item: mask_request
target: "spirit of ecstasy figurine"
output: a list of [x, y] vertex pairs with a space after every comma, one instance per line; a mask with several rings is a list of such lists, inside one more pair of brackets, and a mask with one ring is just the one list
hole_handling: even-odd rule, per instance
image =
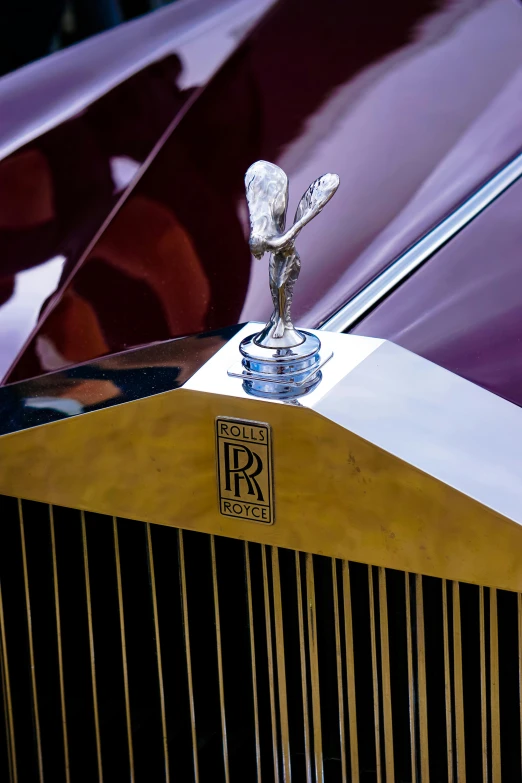
[[320, 369], [333, 354], [320, 353], [321, 345], [319, 338], [312, 333], [294, 328], [291, 316], [291, 306], [294, 286], [299, 274], [301, 264], [295, 245], [296, 238], [305, 225], [319, 213], [337, 190], [340, 178], [334, 174], [325, 174], [311, 184], [299, 203], [293, 225], [285, 231], [288, 194], [288, 179], [284, 171], [274, 164], [259, 160], [249, 168], [245, 176], [245, 182], [251, 229], [249, 243], [252, 254], [260, 259], [266, 252], [270, 253], [269, 276], [274, 312], [266, 325], [259, 333], [251, 335], [241, 342], [240, 349], [243, 359], [239, 368], [234, 367], [229, 370], [229, 375], [242, 378], [245, 391], [253, 395], [270, 398], [289, 399], [306, 393], [317, 386], [321, 379]]
[[246, 195], [249, 209], [251, 230], [249, 242], [252, 254], [260, 259], [266, 252], [270, 252], [269, 275], [274, 311], [264, 330], [258, 336], [256, 343], [265, 347], [276, 348], [297, 346], [305, 339], [294, 329], [290, 313], [294, 286], [300, 271], [300, 259], [295, 247], [295, 241], [302, 228], [318, 214], [335, 193], [339, 185], [339, 177], [334, 174], [326, 174], [313, 182], [300, 200], [291, 229], [285, 230], [288, 195], [288, 178], [284, 171], [274, 164], [264, 161], [258, 161], [249, 168], [245, 176]]

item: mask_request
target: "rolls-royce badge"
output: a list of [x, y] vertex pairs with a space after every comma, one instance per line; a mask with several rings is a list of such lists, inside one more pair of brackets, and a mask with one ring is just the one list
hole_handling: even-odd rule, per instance
[[270, 425], [253, 421], [247, 421], [218, 417], [216, 421], [216, 439], [218, 484], [220, 511], [223, 515], [265, 524], [272, 524], [274, 520], [274, 509], [272, 463], [272, 446]]
[[320, 368], [331, 355], [325, 356], [320, 354], [321, 343], [317, 336], [294, 327], [291, 314], [293, 291], [301, 266], [300, 258], [295, 247], [295, 241], [303, 227], [319, 213], [335, 193], [339, 184], [339, 177], [334, 174], [326, 174], [314, 181], [299, 202], [293, 225], [285, 231], [288, 196], [288, 177], [280, 167], [265, 161], [258, 161], [249, 168], [245, 176], [246, 194], [250, 218], [250, 233], [249, 244], [252, 253], [257, 259], [270, 252], [269, 281], [274, 310], [262, 332], [247, 337], [239, 346], [243, 357], [241, 371], [230, 370], [228, 374], [243, 378], [244, 389], [252, 395], [275, 398], [290, 398], [304, 394], [316, 386], [321, 379]]

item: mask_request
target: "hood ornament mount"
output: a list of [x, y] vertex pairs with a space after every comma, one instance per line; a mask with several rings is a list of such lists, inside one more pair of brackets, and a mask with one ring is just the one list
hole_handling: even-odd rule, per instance
[[244, 178], [251, 226], [249, 243], [252, 254], [259, 259], [267, 252], [271, 253], [269, 264], [269, 280], [274, 309], [269, 321], [261, 331], [246, 338], [239, 344], [243, 360], [228, 370], [230, 376], [242, 378], [244, 390], [253, 395], [266, 398], [287, 399], [305, 394], [313, 389], [321, 380], [321, 368], [333, 354], [321, 352], [321, 342], [317, 336], [306, 331], [296, 329], [292, 323], [291, 308], [294, 287], [300, 271], [301, 263], [294, 243], [302, 228], [318, 214], [335, 193], [339, 185], [339, 177], [334, 174], [325, 174], [311, 184], [299, 203], [292, 227], [285, 231], [288, 196], [288, 178], [284, 171], [274, 164], [259, 160], [249, 168]]

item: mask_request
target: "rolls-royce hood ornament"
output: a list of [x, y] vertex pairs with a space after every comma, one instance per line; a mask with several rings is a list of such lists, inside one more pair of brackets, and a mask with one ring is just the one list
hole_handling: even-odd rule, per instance
[[339, 183], [338, 175], [328, 173], [314, 181], [300, 200], [292, 226], [286, 231], [286, 217], [288, 197], [288, 178], [284, 171], [274, 164], [259, 160], [249, 168], [244, 178], [251, 226], [249, 243], [252, 254], [258, 259], [269, 251], [269, 280], [274, 309], [269, 321], [259, 333], [251, 335], [240, 343], [240, 350], [243, 357], [239, 373], [233, 367], [228, 374], [243, 378], [245, 390], [257, 396], [287, 398], [304, 394], [317, 385], [321, 379], [320, 367], [332, 356], [321, 354], [321, 343], [317, 336], [294, 327], [291, 315], [293, 291], [302, 265], [294, 243], [302, 228], [319, 213], [337, 190]]

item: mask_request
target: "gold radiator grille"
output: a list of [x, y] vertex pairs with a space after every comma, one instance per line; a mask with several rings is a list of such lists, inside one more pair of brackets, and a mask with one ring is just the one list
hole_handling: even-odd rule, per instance
[[0, 654], [4, 726], [0, 728], [0, 780], [21, 781], [215, 781], [304, 781], [311, 783], [342, 781], [414, 782], [511, 781], [521, 780], [521, 711], [522, 597], [518, 594], [172, 529], [2, 497], [0, 542]]

